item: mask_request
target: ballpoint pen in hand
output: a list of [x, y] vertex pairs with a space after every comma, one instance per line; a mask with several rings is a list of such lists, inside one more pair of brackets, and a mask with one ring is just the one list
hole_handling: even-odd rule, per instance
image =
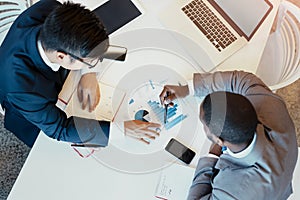
[[[167, 122], [167, 116], [168, 108], [169, 104], [165, 104], [165, 108], [164, 117], [164, 124], [168, 123]], [[168, 90], [166, 93], [166, 97], [164, 98], [167, 98], [170, 94], [170, 93]]]
[[165, 104], [165, 108], [164, 117], [164, 124], [168, 123], [167, 122], [167, 118], [168, 106], [170, 104]]

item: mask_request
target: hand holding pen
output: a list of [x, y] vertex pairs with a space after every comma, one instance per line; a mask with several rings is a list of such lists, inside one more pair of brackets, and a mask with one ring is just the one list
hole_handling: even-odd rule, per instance
[[160, 101], [162, 105], [168, 104], [169, 106], [173, 106], [173, 101], [178, 98], [182, 98], [186, 97], [189, 93], [189, 90], [188, 85], [183, 86], [169, 85], [165, 85], [163, 89], [160, 95], [159, 94]]
[[[170, 103], [166, 103], [168, 104], [164, 103], [165, 110], [164, 113], [164, 123], [165, 125], [167, 123], [168, 109], [169, 104], [173, 103], [172, 102]], [[166, 98], [172, 94], [168, 91], [167, 90], [166, 95], [164, 99], [164, 102]]]

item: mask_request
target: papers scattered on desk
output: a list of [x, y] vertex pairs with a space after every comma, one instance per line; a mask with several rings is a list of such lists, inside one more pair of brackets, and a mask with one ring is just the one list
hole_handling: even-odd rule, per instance
[[157, 199], [170, 200], [179, 200], [186, 199], [188, 194], [189, 188], [191, 185], [195, 169], [190, 167], [181, 165], [174, 163], [162, 171], [160, 177], [156, 190], [155, 196]]

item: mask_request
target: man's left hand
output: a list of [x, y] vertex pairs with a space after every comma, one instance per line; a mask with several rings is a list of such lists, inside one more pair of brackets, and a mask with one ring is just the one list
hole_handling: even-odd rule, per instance
[[216, 155], [216, 156], [220, 157], [220, 156], [222, 153], [222, 147], [215, 143], [212, 143], [210, 147], [209, 153], [212, 154]]
[[98, 104], [100, 100], [100, 90], [97, 78], [96, 77], [96, 73], [83, 74], [80, 80], [78, 85], [77, 92], [78, 98], [82, 105], [82, 109], [84, 109], [87, 107], [85, 106], [89, 106], [89, 112], [91, 112], [95, 109]]

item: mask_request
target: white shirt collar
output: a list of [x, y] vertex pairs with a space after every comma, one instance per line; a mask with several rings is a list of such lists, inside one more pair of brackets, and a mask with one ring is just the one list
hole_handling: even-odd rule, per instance
[[255, 133], [252, 141], [248, 147], [242, 151], [237, 153], [233, 153], [227, 146], [227, 149], [223, 152], [226, 153], [233, 157], [238, 158], [242, 158], [246, 156], [253, 150], [255, 142], [256, 142], [256, 137], [257, 139], [256, 133]]
[[46, 64], [47, 65], [54, 71], [58, 71], [60, 67], [60, 65], [55, 63], [50, 62], [50, 61], [46, 55], [46, 54], [43, 48], [40, 40], [39, 39], [37, 43], [38, 49], [38, 50], [42, 59]]

